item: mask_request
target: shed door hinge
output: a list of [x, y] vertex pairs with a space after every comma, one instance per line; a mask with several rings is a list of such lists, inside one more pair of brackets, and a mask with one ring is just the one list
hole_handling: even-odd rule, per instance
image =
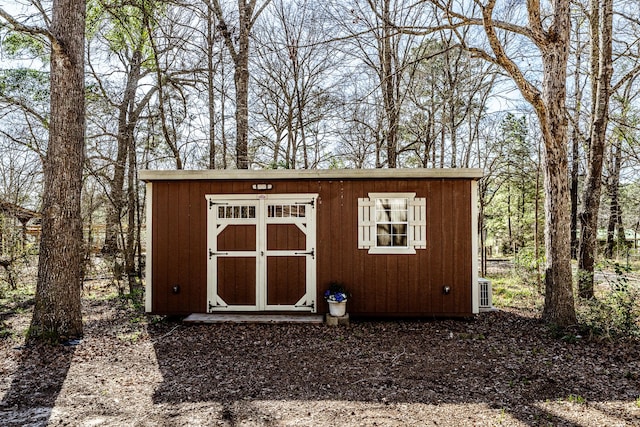
[[296, 252], [293, 254], [298, 255], [311, 255], [312, 259], [315, 259], [315, 248], [314, 248], [307, 252]]
[[228, 255], [228, 252], [213, 252], [209, 247], [208, 253], [209, 251], [209, 258], [210, 260], [213, 256], [224, 255]]
[[210, 210], [213, 206], [220, 205], [228, 205], [228, 203], [214, 202], [214, 201], [210, 199], [209, 202], [209, 208]]
[[311, 207], [315, 207], [315, 199], [310, 200], [312, 201], [306, 202], [296, 202], [293, 204], [298, 205], [311, 205]]
[[209, 312], [211, 312], [213, 309], [222, 307], [224, 308], [228, 307], [228, 306], [220, 304], [212, 304], [211, 301], [208, 301]]
[[295, 305], [296, 308], [305, 307], [309, 307], [313, 310], [315, 310], [315, 301], [311, 301], [310, 304], [305, 304], [307, 303], [300, 305]]

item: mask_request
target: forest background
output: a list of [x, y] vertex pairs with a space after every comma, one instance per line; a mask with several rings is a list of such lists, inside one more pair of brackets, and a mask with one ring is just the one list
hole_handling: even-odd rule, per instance
[[[56, 3], [33, 0], [0, 2], [0, 146], [0, 195], [2, 202], [2, 243], [3, 291], [20, 287], [20, 271], [39, 251], [37, 236], [49, 228], [62, 235], [66, 227], [47, 227], [54, 185], [52, 159], [73, 158], [73, 153], [51, 154], [62, 125], [56, 123], [54, 83], [56, 55], [67, 48], [64, 31], [56, 33], [56, 22], [81, 22], [82, 69], [82, 114], [81, 145], [74, 148], [81, 172], [77, 186], [82, 244], [78, 244], [80, 284], [99, 255], [121, 293], [139, 294], [144, 266], [144, 188], [136, 177], [139, 169], [277, 169], [415, 167], [432, 168], [479, 167], [486, 173], [479, 186], [481, 266], [485, 275], [489, 257], [507, 257], [515, 261], [519, 280], [547, 297], [546, 318], [565, 326], [574, 322], [572, 287], [576, 284], [579, 297], [589, 301], [594, 296], [637, 311], [637, 296], [625, 284], [623, 298], [603, 296], [593, 286], [594, 273], [613, 274], [615, 283], [627, 284], [632, 270], [637, 270], [640, 239], [640, 167], [638, 81], [640, 70], [640, 18], [633, 2], [605, 0], [504, 3], [372, 0], [314, 2], [310, 0], [219, 1], [88, 0], [81, 20], [64, 11], [56, 20]], [[558, 212], [566, 219], [570, 246], [562, 247], [564, 220], [553, 219]], [[73, 186], [58, 191], [58, 199], [75, 195]], [[577, 273], [572, 280], [568, 257], [576, 258]], [[40, 255], [40, 283], [48, 276]], [[566, 61], [552, 62], [563, 53]]]

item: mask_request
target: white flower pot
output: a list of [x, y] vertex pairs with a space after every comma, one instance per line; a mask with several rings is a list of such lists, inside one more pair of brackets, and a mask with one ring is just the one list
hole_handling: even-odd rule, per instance
[[333, 301], [328, 301], [329, 307], [329, 313], [331, 316], [338, 317], [344, 316], [346, 313], [346, 304], [347, 300], [339, 302]]

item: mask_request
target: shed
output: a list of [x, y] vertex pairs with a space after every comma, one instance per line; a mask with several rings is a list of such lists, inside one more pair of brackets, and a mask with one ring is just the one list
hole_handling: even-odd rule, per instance
[[327, 308], [322, 295], [331, 282], [341, 282], [351, 294], [348, 304], [349, 315], [363, 317], [465, 317], [479, 312], [477, 253], [477, 182], [482, 176], [481, 169], [377, 169], [371, 170], [274, 170], [139, 171], [147, 189], [147, 214], [146, 311], [154, 314], [185, 315], [196, 313], [325, 313]]

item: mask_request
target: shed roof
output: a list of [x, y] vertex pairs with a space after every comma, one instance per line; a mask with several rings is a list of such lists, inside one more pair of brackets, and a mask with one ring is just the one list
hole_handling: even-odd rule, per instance
[[475, 168], [406, 168], [402, 169], [344, 169], [266, 170], [139, 170], [139, 178], [144, 181], [187, 180], [244, 180], [267, 179], [273, 180], [290, 179], [393, 179], [429, 178], [442, 179], [470, 179], [477, 180], [483, 177], [483, 170]]

